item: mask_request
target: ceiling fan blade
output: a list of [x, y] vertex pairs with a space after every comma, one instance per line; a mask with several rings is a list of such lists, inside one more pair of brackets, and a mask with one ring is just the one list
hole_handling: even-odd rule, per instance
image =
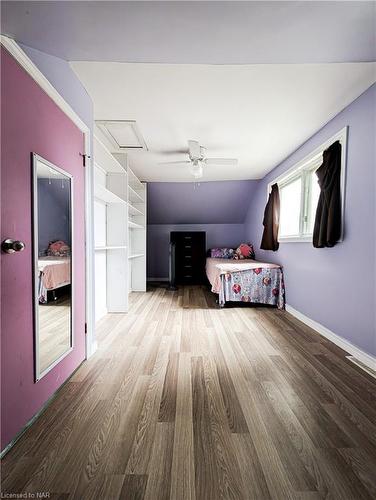
[[188, 140], [188, 145], [190, 157], [197, 159], [201, 157], [201, 147], [198, 141], [190, 140]]
[[233, 158], [234, 159], [228, 158], [206, 158], [203, 160], [206, 165], [211, 166], [209, 165], [222, 166], [235, 166], [238, 164], [238, 160]]
[[159, 162], [158, 165], [187, 165], [191, 164], [191, 161], [187, 160], [189, 161], [179, 161], [163, 162]]
[[155, 151], [156, 153], [166, 155], [172, 155], [189, 154], [189, 151], [186, 147], [185, 149], [167, 150], [161, 150]]

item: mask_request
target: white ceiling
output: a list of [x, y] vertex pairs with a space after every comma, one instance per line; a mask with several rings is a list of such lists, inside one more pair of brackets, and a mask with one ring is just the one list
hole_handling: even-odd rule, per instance
[[309, 64], [289, 65], [226, 65], [140, 64], [89, 62], [73, 62], [72, 66], [93, 99], [96, 119], [101, 120], [127, 119], [136, 121], [149, 149], [148, 153], [141, 151], [130, 153], [132, 167], [142, 180], [153, 181], [193, 181], [188, 167], [160, 166], [157, 162], [187, 159], [184, 154], [170, 155], [168, 151], [187, 148], [187, 139], [198, 140], [207, 150], [207, 156], [238, 158], [240, 164], [236, 167], [205, 167], [203, 180], [255, 179], [262, 177], [376, 81], [376, 63]]
[[1, 1], [2, 32], [29, 46], [68, 60], [171, 63], [237, 64], [274, 63], [366, 62], [376, 60], [375, 27], [375, 2], [365, 1], [170, 1], [135, 1]]

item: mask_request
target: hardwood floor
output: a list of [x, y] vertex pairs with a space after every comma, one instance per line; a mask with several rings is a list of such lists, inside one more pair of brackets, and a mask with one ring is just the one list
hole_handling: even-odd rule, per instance
[[57, 359], [70, 349], [71, 343], [70, 320], [71, 322], [70, 311], [70, 298], [63, 297], [55, 302], [51, 302], [47, 304], [38, 304], [39, 316], [39, 350], [40, 372], [42, 372], [50, 366]]
[[201, 287], [186, 287], [171, 293], [161, 287], [155, 287], [145, 294], [132, 294], [130, 312], [126, 315], [109, 315], [98, 325], [99, 348], [96, 354], [78, 370], [43, 414], [4, 458], [2, 469], [2, 491], [7, 493], [50, 492], [50, 498], [101, 499], [203, 500], [236, 499], [376, 499], [376, 380], [345, 359], [345, 353], [285, 312], [263, 307], [232, 307], [221, 310], [215, 307], [213, 295]]

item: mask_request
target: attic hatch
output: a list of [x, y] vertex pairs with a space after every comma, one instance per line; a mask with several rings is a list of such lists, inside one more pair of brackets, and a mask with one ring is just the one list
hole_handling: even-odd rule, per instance
[[137, 126], [136, 121], [132, 120], [101, 120], [96, 122], [98, 127], [110, 142], [114, 148], [114, 152], [118, 152], [128, 150], [138, 150], [136, 149], [148, 150], [147, 146]]

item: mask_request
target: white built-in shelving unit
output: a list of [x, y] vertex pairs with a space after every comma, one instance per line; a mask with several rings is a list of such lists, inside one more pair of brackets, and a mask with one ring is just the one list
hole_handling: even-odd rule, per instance
[[128, 167], [128, 242], [129, 246], [128, 259], [128, 270], [130, 278], [130, 290], [137, 291], [146, 290], [146, 184], [140, 182], [132, 170]]
[[128, 294], [132, 291], [146, 291], [146, 183], [141, 183], [130, 167], [127, 153], [112, 153], [105, 140], [97, 129], [94, 139], [94, 157], [95, 173], [94, 180], [95, 212], [94, 216], [95, 242], [96, 318], [97, 320], [107, 313], [122, 312], [128, 312]]

